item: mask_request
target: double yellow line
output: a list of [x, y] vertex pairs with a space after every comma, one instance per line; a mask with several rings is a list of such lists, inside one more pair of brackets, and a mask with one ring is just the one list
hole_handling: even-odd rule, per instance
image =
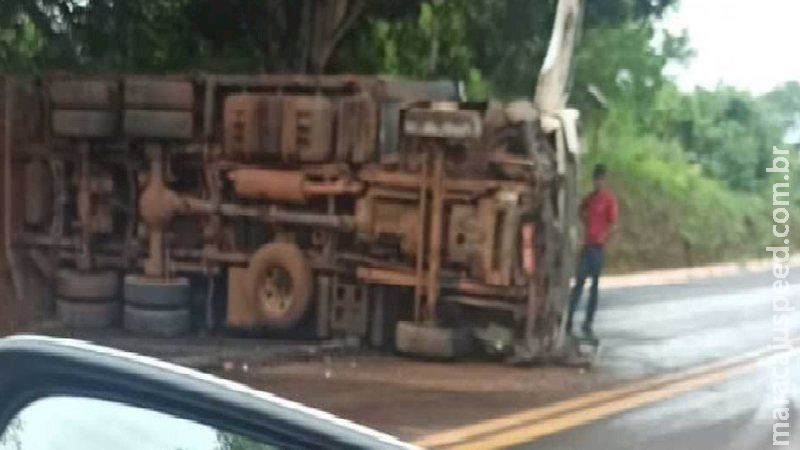
[[626, 411], [640, 407], [706, 386], [717, 384], [754, 369], [762, 359], [770, 356], [772, 352], [766, 349], [751, 352], [721, 361], [701, 365], [690, 369], [637, 382], [618, 388], [600, 391], [564, 401], [463, 427], [426, 436], [414, 443], [420, 447], [432, 449], [485, 450], [504, 448], [534, 441], [542, 437], [583, 425]]

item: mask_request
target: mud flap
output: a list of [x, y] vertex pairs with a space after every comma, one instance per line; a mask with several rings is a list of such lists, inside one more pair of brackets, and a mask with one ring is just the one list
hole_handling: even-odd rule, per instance
[[472, 348], [472, 339], [469, 332], [465, 330], [438, 327], [407, 322], [399, 322], [396, 329], [396, 347], [399, 352], [410, 355], [435, 358], [455, 358], [463, 356], [471, 352]]

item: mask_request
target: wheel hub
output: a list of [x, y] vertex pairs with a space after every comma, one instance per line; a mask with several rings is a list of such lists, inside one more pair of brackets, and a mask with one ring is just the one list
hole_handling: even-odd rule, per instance
[[294, 299], [294, 291], [290, 275], [287, 271], [281, 268], [275, 267], [267, 270], [260, 287], [259, 294], [260, 303], [265, 312], [270, 315], [283, 315], [290, 309]]

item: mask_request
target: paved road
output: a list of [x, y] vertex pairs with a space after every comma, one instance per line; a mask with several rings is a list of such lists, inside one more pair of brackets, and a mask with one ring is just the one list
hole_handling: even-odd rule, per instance
[[[598, 313], [597, 332], [604, 342], [604, 351], [598, 369], [622, 376], [641, 376], [733, 355], [769, 345], [772, 335], [772, 300], [774, 296], [772, 284], [775, 280], [771, 272], [759, 273], [699, 281], [684, 285], [631, 288], [611, 290], [602, 294], [603, 309]], [[799, 312], [791, 316], [793, 330], [800, 330], [800, 268], [796, 268], [786, 279], [792, 285], [785, 293], [793, 301]]]
[[[345, 357], [249, 369], [245, 372], [223, 374], [253, 385], [298, 400], [432, 448], [489, 449], [493, 448], [566, 449], [685, 449], [692, 450], [727, 449], [744, 450], [769, 448], [772, 441], [772, 379], [768, 347], [772, 338], [772, 273], [762, 273], [703, 280], [681, 285], [613, 289], [602, 292], [595, 330], [603, 343], [600, 360], [591, 373], [565, 368], [513, 368], [492, 362], [440, 363], [389, 357]], [[800, 397], [792, 393], [790, 418], [793, 448], [800, 448]], [[800, 310], [800, 269], [788, 276], [792, 285], [787, 294]], [[800, 338], [800, 311], [791, 317], [791, 336]], [[790, 369], [791, 385], [800, 387], [800, 367], [795, 361]]]
[[[666, 401], [539, 439], [535, 442], [511, 447], [522, 449], [569, 449], [580, 450], [585, 449], [632, 450], [636, 449], [659, 450], [683, 449], [688, 450], [761, 450], [771, 448], [773, 443], [772, 396], [772, 379], [767, 366], [717, 385], [711, 385]], [[800, 400], [795, 393], [792, 400], [789, 424], [791, 446], [775, 448], [800, 448]], [[800, 387], [800, 369], [795, 364], [792, 385]]]
[[[748, 360], [719, 370], [688, 376], [686, 386], [667, 385], [660, 389], [646, 389], [580, 408], [562, 417], [546, 418], [461, 441], [463, 448], [482, 448], [505, 447], [543, 450], [558, 449], [637, 449], [660, 450], [676, 449], [697, 450], [719, 449], [750, 450], [773, 448], [773, 391], [774, 383], [772, 354], [767, 348], [773, 336], [772, 300], [775, 295], [772, 290], [773, 275], [769, 273], [695, 282], [690, 285], [621, 289], [605, 293], [603, 310], [598, 315], [597, 333], [603, 341], [605, 349], [597, 369], [621, 377], [652, 377], [679, 367], [696, 366], [714, 360], [722, 360], [757, 349], [764, 351], [761, 359]], [[790, 446], [776, 448], [800, 448], [800, 366], [792, 356], [787, 379], [792, 390], [788, 395]], [[790, 317], [793, 339], [800, 336], [800, 271], [789, 276], [794, 285], [786, 294], [799, 311]]]

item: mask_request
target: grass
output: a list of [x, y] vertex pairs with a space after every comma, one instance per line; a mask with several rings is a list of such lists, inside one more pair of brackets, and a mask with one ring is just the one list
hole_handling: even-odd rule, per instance
[[[768, 257], [765, 247], [783, 244], [772, 235], [772, 194], [770, 186], [759, 192], [738, 192], [730, 190], [722, 181], [704, 175], [700, 167], [687, 161], [681, 148], [675, 143], [662, 140], [652, 135], [636, 133], [628, 129], [606, 124], [591, 132], [591, 150], [582, 161], [582, 184], [585, 193], [589, 188], [590, 173], [595, 163], [603, 162], [609, 169], [611, 185], [620, 203], [620, 220], [616, 234], [609, 246], [609, 271], [617, 272], [655, 268], [683, 267], [719, 262]], [[800, 242], [800, 210], [795, 203], [790, 209], [790, 238], [792, 242]]]

